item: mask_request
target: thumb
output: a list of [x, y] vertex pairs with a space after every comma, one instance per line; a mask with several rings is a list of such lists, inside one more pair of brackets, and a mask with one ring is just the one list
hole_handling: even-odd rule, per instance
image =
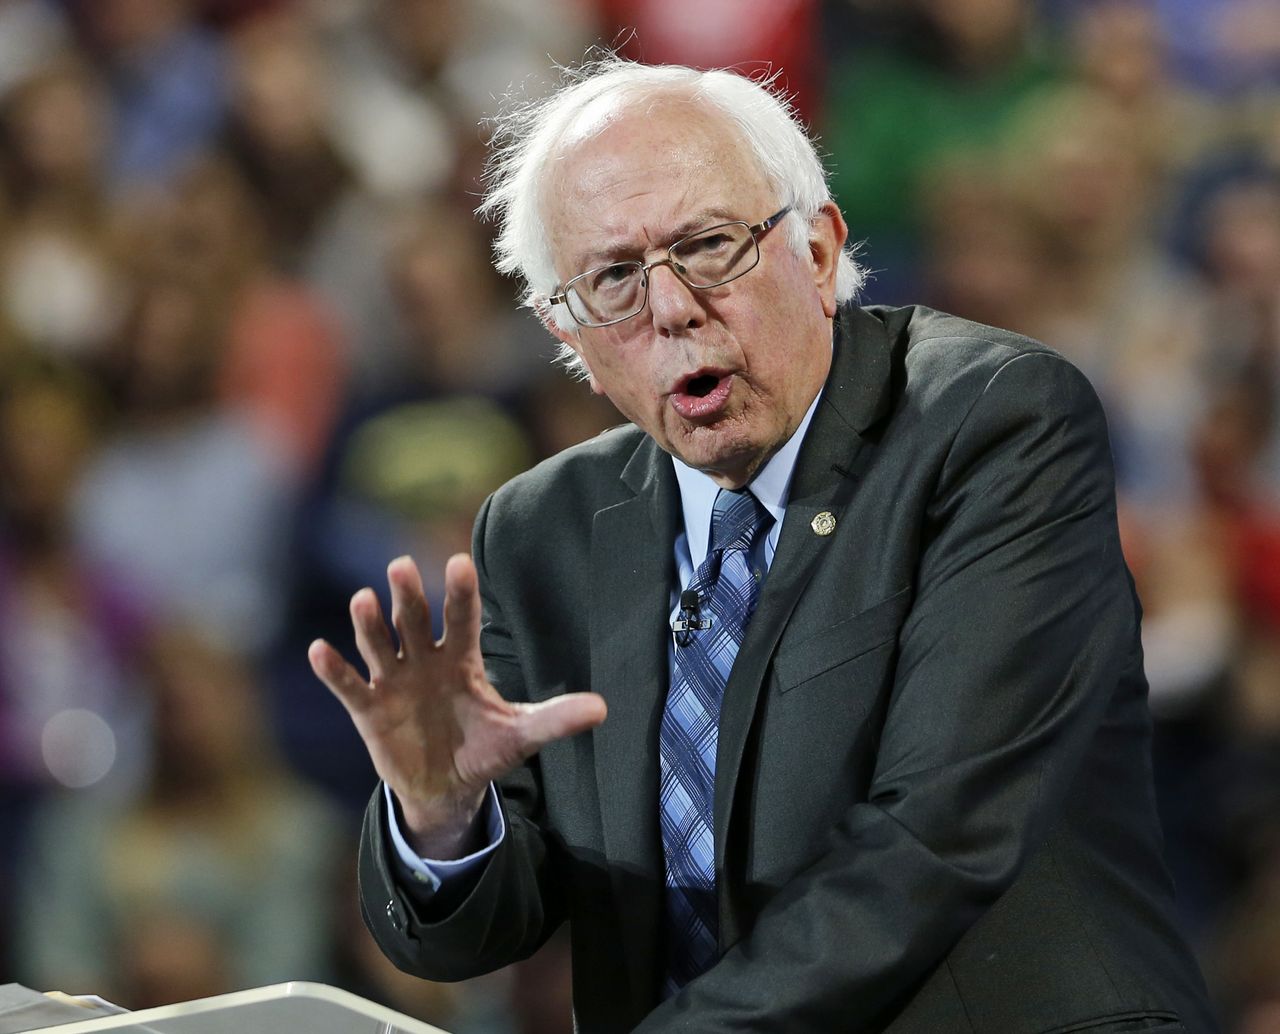
[[525, 756], [530, 756], [548, 743], [586, 731], [599, 725], [606, 719], [607, 707], [603, 698], [597, 693], [582, 692], [558, 695], [540, 703], [523, 705], [520, 710], [519, 724]]

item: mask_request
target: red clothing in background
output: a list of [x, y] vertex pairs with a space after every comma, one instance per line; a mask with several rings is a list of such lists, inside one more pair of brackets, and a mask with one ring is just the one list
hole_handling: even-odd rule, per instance
[[601, 20], [616, 33], [611, 39], [619, 45], [623, 56], [651, 63], [684, 64], [700, 68], [729, 67], [753, 77], [762, 72], [780, 71], [779, 83], [793, 99], [801, 116], [812, 126], [820, 113], [822, 81], [819, 40], [819, 4], [814, 0], [661, 0], [596, 0]]

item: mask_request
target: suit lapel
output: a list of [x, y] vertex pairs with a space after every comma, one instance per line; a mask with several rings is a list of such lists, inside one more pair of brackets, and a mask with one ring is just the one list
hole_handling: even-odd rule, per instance
[[679, 495], [669, 458], [647, 437], [624, 469], [622, 480], [636, 493], [633, 498], [596, 512], [592, 537], [593, 596], [590, 623], [592, 689], [606, 697], [609, 718], [594, 733], [596, 771], [607, 856], [622, 927], [633, 993], [641, 1016], [653, 1006], [658, 985], [664, 872], [658, 818], [659, 772], [658, 740], [661, 712], [669, 681], [666, 619], [673, 580], [673, 544], [678, 532]]
[[782, 532], [757, 608], [728, 680], [721, 709], [716, 774], [714, 832], [720, 903], [720, 934], [722, 947], [737, 941], [739, 933], [724, 871], [727, 838], [741, 764], [767, 667], [791, 614], [833, 537], [816, 534], [811, 525], [818, 513], [831, 512], [839, 522], [857, 485], [858, 465], [865, 460], [866, 433], [887, 413], [890, 405], [890, 341], [881, 321], [851, 305], [842, 312], [835, 329], [835, 351], [831, 372], [797, 460]]

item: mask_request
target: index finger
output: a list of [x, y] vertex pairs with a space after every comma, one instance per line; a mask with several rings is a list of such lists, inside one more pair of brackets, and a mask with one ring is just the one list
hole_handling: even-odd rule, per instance
[[470, 556], [466, 554], [456, 554], [447, 561], [445, 572], [444, 633], [442, 646], [456, 654], [471, 649], [478, 649], [481, 618], [481, 607], [476, 569]]

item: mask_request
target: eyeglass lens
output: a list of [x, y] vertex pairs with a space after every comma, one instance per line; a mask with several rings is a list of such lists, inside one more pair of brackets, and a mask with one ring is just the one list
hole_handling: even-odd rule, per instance
[[[677, 242], [668, 252], [673, 271], [690, 287], [704, 289], [721, 285], [749, 270], [758, 260], [758, 251], [755, 239], [746, 223], [732, 223], [714, 227]], [[647, 277], [643, 263], [623, 262], [594, 270], [576, 281], [567, 291], [567, 300], [576, 319], [587, 324], [607, 323], [634, 315], [642, 309], [647, 299]]]

